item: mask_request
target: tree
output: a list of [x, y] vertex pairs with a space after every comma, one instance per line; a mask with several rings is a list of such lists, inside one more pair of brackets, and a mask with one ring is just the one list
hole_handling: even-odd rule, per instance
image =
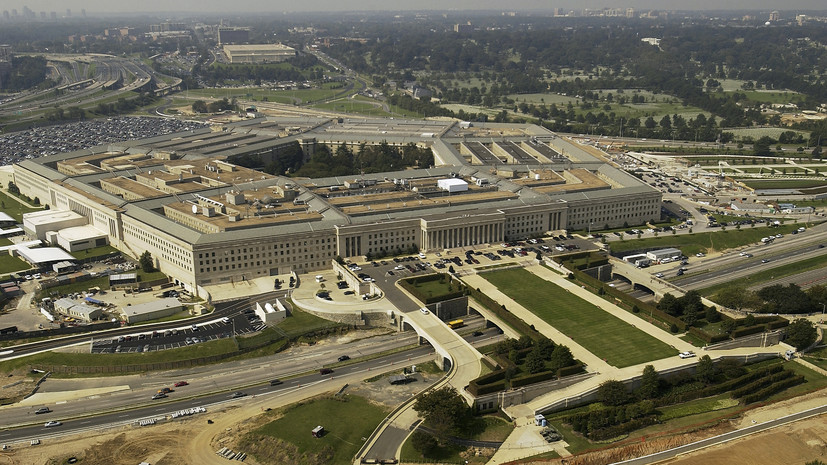
[[432, 451], [438, 446], [438, 442], [432, 435], [419, 431], [415, 431], [411, 438], [411, 444], [415, 450], [417, 450], [424, 457], [429, 456]]
[[541, 372], [545, 370], [545, 364], [542, 356], [540, 352], [536, 346], [525, 358], [525, 366], [528, 371], [533, 374]]
[[786, 337], [785, 342], [793, 346], [798, 350], [803, 350], [810, 346], [817, 339], [817, 331], [813, 323], [806, 319], [800, 318], [792, 322], [786, 329]]
[[628, 402], [630, 395], [623, 382], [615, 380], [607, 380], [598, 387], [597, 396], [598, 401], [608, 406], [617, 406]]
[[148, 251], [146, 251], [140, 255], [139, 260], [139, 264], [142, 270], [147, 273], [153, 272], [155, 270], [154, 266], [154, 262], [151, 253]]
[[414, 404], [413, 409], [423, 417], [426, 424], [433, 430], [437, 441], [444, 444], [449, 435], [457, 433], [465, 426], [470, 418], [471, 411], [461, 395], [453, 387], [447, 386], [439, 389], [430, 391], [420, 396]]
[[754, 143], [753, 148], [753, 153], [757, 156], [765, 156], [770, 155], [771, 152], [770, 147], [773, 142], [775, 142], [771, 137], [767, 136], [762, 136]]
[[652, 365], [646, 365], [643, 371], [641, 382], [638, 392], [638, 396], [642, 399], [652, 399], [658, 396], [660, 380], [657, 372]]
[[555, 371], [561, 368], [569, 366], [574, 363], [574, 358], [569, 348], [563, 345], [558, 345], [554, 347], [549, 360], [549, 368]]
[[193, 112], [198, 113], [207, 113], [208, 111], [207, 105], [205, 101], [201, 100], [197, 100], [192, 104], [192, 108]]
[[695, 375], [697, 380], [707, 384], [711, 383], [714, 379], [715, 373], [715, 369], [713, 363], [711, 359], [707, 354], [699, 358], [698, 363], [696, 367], [696, 371]]

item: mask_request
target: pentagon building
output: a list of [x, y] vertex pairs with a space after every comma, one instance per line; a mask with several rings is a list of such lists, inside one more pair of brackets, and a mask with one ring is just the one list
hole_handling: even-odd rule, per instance
[[[555, 231], [613, 227], [660, 219], [661, 193], [604, 161], [596, 150], [575, 144], [535, 125], [380, 119], [257, 118], [238, 123], [110, 145], [24, 161], [14, 166], [14, 180], [23, 194], [47, 204], [53, 212], [72, 211], [86, 218], [88, 225], [108, 236], [109, 244], [136, 258], [149, 250], [160, 270], [196, 294], [201, 286], [294, 272], [301, 273], [327, 268], [334, 258], [394, 253], [415, 248], [427, 251], [520, 239]], [[316, 179], [274, 176], [231, 163], [238, 157], [255, 157], [267, 163], [292, 150], [308, 159], [321, 143], [331, 148], [382, 143], [397, 145], [415, 144], [432, 150], [436, 164], [433, 168]]]

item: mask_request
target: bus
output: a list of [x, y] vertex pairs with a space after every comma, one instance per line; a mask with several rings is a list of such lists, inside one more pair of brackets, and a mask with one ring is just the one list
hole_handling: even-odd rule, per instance
[[447, 324], [451, 329], [455, 329], [464, 326], [464, 321], [461, 319], [458, 319], [447, 322]]

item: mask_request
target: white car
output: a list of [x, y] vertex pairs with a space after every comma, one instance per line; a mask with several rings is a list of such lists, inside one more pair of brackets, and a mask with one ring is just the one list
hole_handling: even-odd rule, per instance
[[705, 255], [706, 254], [700, 252], [696, 254], [696, 257], [704, 257]]
[[695, 357], [695, 355], [693, 352], [689, 351], [687, 351], [679, 353], [679, 357], [683, 359], [685, 359]]
[[664, 276], [664, 274], [660, 272], [655, 274], [655, 277], [659, 278], [663, 278]]
[[426, 308], [424, 307], [420, 309], [420, 311], [421, 313], [426, 315], [429, 314], [429, 310]]
[[45, 423], [44, 427], [53, 427], [60, 426], [62, 423], [59, 421], [50, 421], [46, 423]]

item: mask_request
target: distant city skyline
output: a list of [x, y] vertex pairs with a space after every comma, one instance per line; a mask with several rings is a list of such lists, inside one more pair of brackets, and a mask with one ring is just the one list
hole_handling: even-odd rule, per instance
[[181, 0], [173, 2], [162, 0], [146, 0], [142, 2], [134, 2], [98, 0], [30, 0], [14, 4], [6, 3], [0, 9], [9, 10], [16, 9], [20, 14], [24, 6], [36, 12], [49, 12], [54, 11], [63, 16], [68, 8], [74, 16], [79, 16], [83, 8], [90, 16], [112, 13], [218, 13], [237, 14], [261, 12], [267, 12], [372, 11], [426, 10], [445, 11], [503, 11], [550, 10], [557, 8], [568, 10], [574, 9], [631, 8], [643, 10], [657, 9], [664, 10], [775, 10], [784, 11], [807, 10], [826, 10], [823, 0], [792, 0], [782, 3], [775, 0], [739, 0], [723, 3], [718, 0], [699, 0], [692, 2], [673, 0], [637, 0], [617, 1], [595, 0], [550, 2], [546, 0], [514, 0], [510, 2], [487, 0], [457, 0], [451, 3], [435, 0], [408, 1], [366, 0], [343, 2], [332, 0], [314, 0], [302, 2], [295, 2], [260, 0], [250, 0], [234, 3], [216, 0]]

